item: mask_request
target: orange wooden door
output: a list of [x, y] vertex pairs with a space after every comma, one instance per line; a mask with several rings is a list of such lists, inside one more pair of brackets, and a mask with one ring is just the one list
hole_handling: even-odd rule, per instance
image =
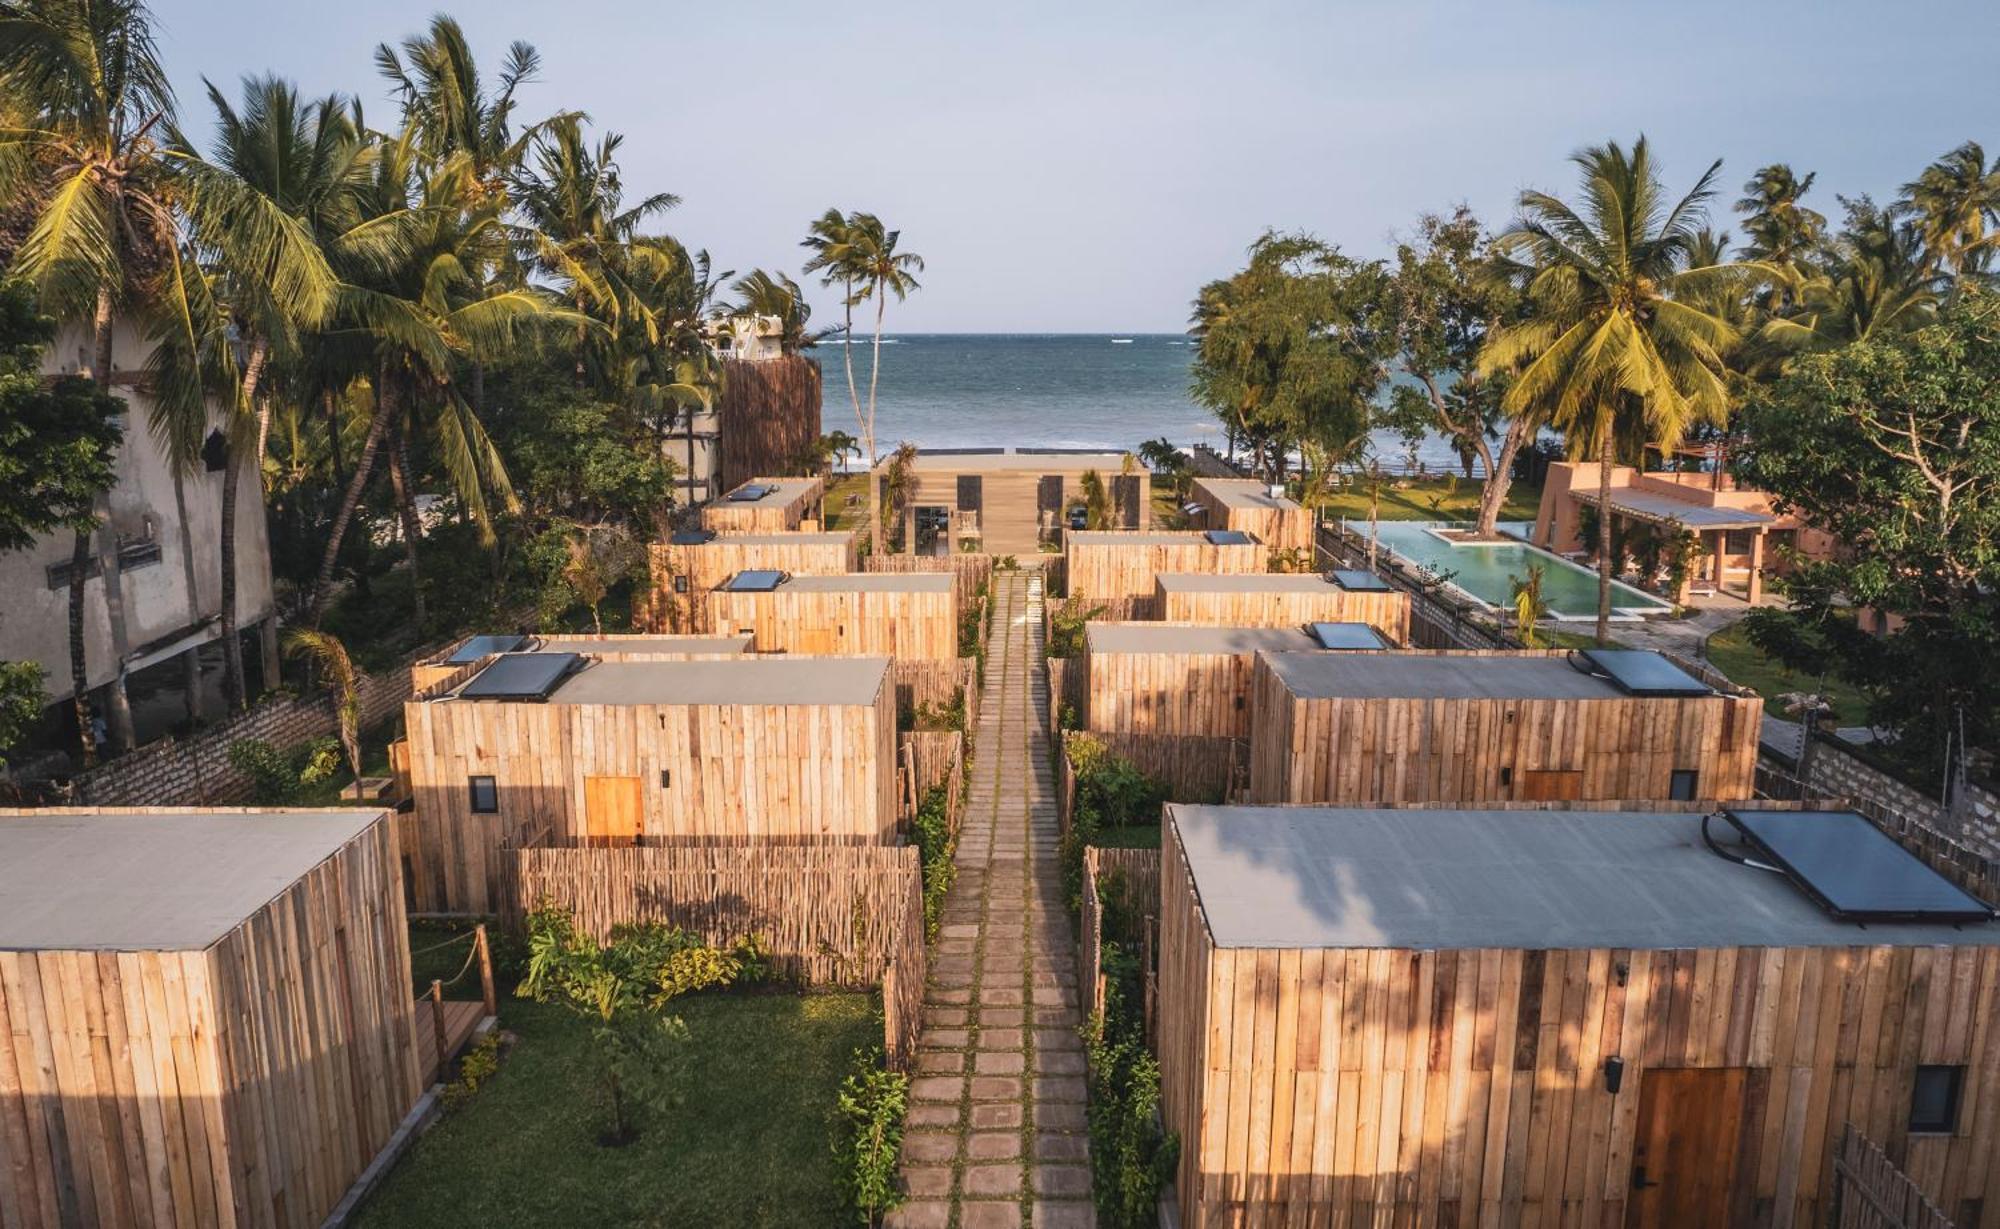
[[629, 776], [587, 776], [584, 781], [585, 835], [594, 844], [619, 845], [635, 844], [643, 830], [643, 812], [640, 777]]
[[1650, 1069], [1643, 1075], [1625, 1229], [1696, 1229], [1729, 1224], [1744, 1113], [1746, 1070], [1742, 1068]]
[[834, 654], [839, 651], [838, 640], [834, 629], [825, 627], [806, 627], [799, 631], [797, 637], [797, 652], [805, 654]]
[[1525, 770], [1520, 773], [1515, 794], [1517, 800], [1538, 801], [1567, 801], [1580, 800], [1582, 793], [1583, 773], [1575, 770]]

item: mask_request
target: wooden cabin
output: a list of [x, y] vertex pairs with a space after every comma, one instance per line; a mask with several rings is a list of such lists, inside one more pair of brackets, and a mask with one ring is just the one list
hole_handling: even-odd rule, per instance
[[720, 533], [776, 533], [818, 528], [825, 483], [820, 477], [764, 477], [741, 484], [702, 508], [703, 528]]
[[624, 843], [673, 838], [775, 838], [886, 842], [895, 838], [895, 711], [889, 661], [884, 657], [559, 660], [563, 655], [529, 654], [494, 658], [420, 694], [404, 707], [416, 816], [404, 828], [404, 854], [420, 911], [492, 913], [504, 903], [499, 851], [507, 843]]
[[1108, 617], [1122, 619], [1157, 617], [1157, 577], [1162, 573], [1227, 574], [1263, 574], [1269, 561], [1269, 549], [1250, 535], [1235, 531], [1169, 532], [1134, 530], [1130, 531], [1074, 531], [1064, 535], [1064, 566], [1067, 594], [1093, 607], [1103, 606]]
[[701, 530], [675, 534], [667, 543], [656, 543], [649, 547], [652, 625], [656, 630], [698, 634], [710, 631], [708, 594], [727, 579], [743, 571], [773, 570], [795, 575], [837, 575], [862, 570], [855, 535], [849, 532], [717, 533]]
[[1357, 579], [1344, 584], [1320, 574], [1282, 574], [1232, 575], [1161, 573], [1156, 579], [1156, 617], [1169, 622], [1246, 627], [1297, 627], [1315, 623], [1363, 622], [1372, 625], [1398, 644], [1408, 643], [1410, 631], [1409, 596], [1394, 588], [1367, 586]]
[[8, 1226], [317, 1227], [402, 1124], [423, 1090], [403, 895], [391, 818], [383, 812], [164, 808], [0, 811], [0, 1223]]
[[868, 654], [890, 656], [900, 661], [957, 659], [958, 631], [954, 575], [943, 572], [910, 572], [776, 577], [772, 574], [741, 573], [709, 593], [710, 626], [722, 632], [751, 635], [757, 651], [815, 654]]
[[1255, 657], [1259, 651], [1310, 652], [1322, 645], [1304, 628], [1238, 628], [1152, 622], [1090, 621], [1085, 627], [1084, 653], [1075, 667], [1083, 673], [1079, 714], [1083, 728], [1096, 733], [1247, 738], [1249, 731], [1249, 689]]
[[412, 691], [424, 690], [490, 655], [508, 652], [566, 652], [611, 657], [634, 656], [701, 656], [751, 653], [750, 637], [743, 635], [625, 634], [567, 633], [552, 635], [522, 634], [479, 634], [466, 637], [441, 652], [415, 662], [411, 667]]
[[[1168, 806], [1162, 850], [1157, 1035], [1165, 1126], [1179, 1134], [1178, 1205], [1186, 1229], [1248, 1224], [1673, 1228], [1830, 1225], [1831, 1152], [1848, 1122], [1874, 1140], [1961, 1229], [2000, 1227], [2000, 924], [1938, 919], [1857, 923], [1823, 909], [1793, 877], [1729, 861], [1706, 848], [1701, 804], [1592, 810], [1545, 805], [1506, 809]], [[1939, 886], [1957, 892], [1856, 815], [1789, 812], [1796, 804], [1748, 804], [1734, 809], [1760, 825], [1826, 822]], [[1869, 1220], [1842, 1225], [1943, 1224], [1943, 1220]]]
[[1190, 516], [1200, 528], [1233, 530], [1251, 534], [1273, 551], [1302, 550], [1310, 555], [1314, 546], [1314, 524], [1311, 512], [1289, 497], [1272, 494], [1269, 484], [1250, 479], [1199, 477], [1192, 480], [1190, 507], [1199, 506], [1200, 512]]
[[1753, 693], [1717, 691], [1656, 653], [1594, 653], [1629, 666], [1663, 669], [1673, 686], [1638, 688], [1566, 651], [1408, 650], [1388, 653], [1265, 653], [1254, 666], [1250, 705], [1250, 799], [1258, 803], [1339, 803], [1742, 798], [1752, 796], [1763, 701]]
[[[905, 548], [916, 550], [919, 520], [950, 526], [942, 536], [945, 551], [956, 552], [966, 544], [991, 555], [1033, 556], [1044, 542], [1059, 541], [1067, 508], [1082, 498], [1083, 474], [1094, 471], [1103, 481], [1116, 528], [1143, 529], [1151, 526], [1151, 475], [1132, 454], [1106, 451], [1020, 448], [921, 451], [910, 465], [905, 517]], [[874, 480], [882, 483], [893, 459], [876, 466]]]

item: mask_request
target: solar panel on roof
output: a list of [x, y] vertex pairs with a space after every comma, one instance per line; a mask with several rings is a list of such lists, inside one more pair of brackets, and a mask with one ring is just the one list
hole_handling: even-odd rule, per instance
[[501, 656], [464, 686], [458, 694], [461, 699], [536, 701], [546, 700], [563, 680], [583, 666], [585, 660], [576, 653], [515, 653]]
[[775, 570], [745, 570], [737, 574], [726, 583], [724, 588], [730, 591], [741, 592], [766, 592], [774, 590], [785, 580], [785, 573]]
[[1369, 624], [1354, 622], [1314, 622], [1307, 629], [1323, 648], [1331, 650], [1383, 650], [1391, 647], [1376, 629]]
[[472, 635], [446, 658], [444, 665], [460, 665], [469, 664], [491, 655], [516, 651], [524, 645], [528, 638], [521, 635]]
[[1598, 671], [1630, 695], [1661, 697], [1712, 695], [1714, 690], [1656, 652], [1648, 650], [1618, 650], [1594, 648], [1582, 650], [1582, 655]]
[[716, 536], [714, 531], [703, 529], [682, 530], [671, 534], [669, 540], [672, 545], [694, 545], [705, 544], [713, 540]]
[[739, 502], [751, 502], [761, 500], [773, 492], [776, 488], [770, 485], [751, 484], [740, 488], [730, 493], [727, 497], [728, 501]]
[[1782, 870], [1798, 887], [1836, 918], [1855, 921], [1918, 920], [1940, 922], [1976, 922], [1994, 919], [1995, 909], [1951, 883], [1864, 817], [1851, 811], [1793, 811], [1725, 810], [1721, 813], [1743, 836], [1751, 848]]
[[1377, 592], [1388, 591], [1391, 587], [1374, 573], [1359, 569], [1337, 569], [1329, 572], [1329, 579], [1344, 590], [1362, 592]]
[[1207, 530], [1204, 537], [1211, 545], [1251, 545], [1256, 540], [1249, 534], [1241, 530]]

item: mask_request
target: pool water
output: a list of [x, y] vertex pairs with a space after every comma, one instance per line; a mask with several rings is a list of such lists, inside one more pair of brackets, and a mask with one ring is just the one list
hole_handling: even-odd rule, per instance
[[[1524, 523], [1503, 523], [1498, 528], [1516, 541], [1488, 544], [1456, 544], [1439, 537], [1433, 530], [1468, 526], [1441, 522], [1380, 521], [1378, 535], [1381, 545], [1401, 560], [1447, 576], [1449, 585], [1472, 599], [1493, 608], [1511, 608], [1513, 581], [1526, 578], [1529, 563], [1543, 569], [1542, 592], [1552, 618], [1560, 620], [1594, 620], [1597, 608], [1597, 573], [1524, 541], [1530, 527]], [[1666, 600], [1614, 581], [1611, 598], [1613, 619], [1629, 620], [1669, 612], [1673, 606]], [[1366, 538], [1369, 529], [1365, 522], [1350, 522], [1348, 528]]]

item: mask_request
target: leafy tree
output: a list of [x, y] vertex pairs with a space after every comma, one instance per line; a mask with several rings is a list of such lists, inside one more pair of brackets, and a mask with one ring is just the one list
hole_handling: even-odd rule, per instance
[[67, 376], [45, 383], [40, 374], [40, 359], [55, 336], [55, 321], [38, 314], [26, 286], [0, 283], [0, 551], [24, 549], [40, 538], [60, 530], [88, 532], [98, 524], [94, 501], [116, 480], [115, 455], [123, 437], [119, 422], [124, 404], [88, 380]]
[[1254, 466], [1272, 482], [1283, 481], [1289, 450], [1317, 451], [1331, 464], [1350, 458], [1364, 439], [1371, 405], [1386, 375], [1385, 361], [1394, 341], [1381, 321], [1387, 281], [1380, 265], [1355, 261], [1310, 235], [1267, 232], [1252, 245], [1246, 267], [1229, 278], [1204, 285], [1194, 305], [1191, 332], [1197, 343], [1192, 395], [1254, 449]]
[[[1398, 362], [1415, 383], [1391, 389], [1390, 422], [1411, 439], [1433, 430], [1451, 441], [1463, 457], [1478, 457], [1486, 472], [1473, 532], [1492, 537], [1511, 481], [1514, 459], [1542, 425], [1535, 405], [1510, 415], [1502, 407], [1508, 372], [1482, 373], [1476, 359], [1490, 332], [1518, 321], [1523, 301], [1518, 288], [1502, 275], [1475, 216], [1462, 206], [1448, 216], [1423, 215], [1413, 238], [1399, 245], [1390, 288]], [[1491, 441], [1500, 438], [1497, 454]]]
[[1818, 270], [1799, 285], [1795, 301], [1763, 327], [1762, 338], [1792, 354], [1911, 331], [1929, 322], [1949, 290], [1950, 281], [1929, 263], [1918, 227], [1862, 197], [1842, 201], [1847, 214], [1841, 232], [1821, 249]]
[[[1729, 266], [1691, 267], [1691, 258], [1720, 162], [1713, 164], [1677, 203], [1664, 197], [1648, 142], [1641, 136], [1629, 153], [1615, 142], [1582, 150], [1572, 160], [1583, 174], [1581, 212], [1552, 195], [1529, 190], [1520, 196], [1518, 222], [1497, 244], [1527, 290], [1527, 318], [1495, 332], [1480, 352], [1478, 368], [1488, 374], [1515, 370], [1501, 405], [1510, 414], [1540, 413], [1567, 432], [1574, 454], [1594, 456], [1599, 466], [1598, 507], [1610, 507], [1610, 472], [1618, 457], [1620, 437], [1641, 435], [1664, 448], [1674, 447], [1694, 422], [1725, 422], [1730, 402], [1722, 356], [1738, 339], [1731, 325], [1687, 299], [1705, 286], [1734, 277]], [[1597, 640], [1608, 643], [1612, 573], [1611, 516], [1599, 517]]]
[[[1783, 584], [1792, 608], [1754, 611], [1748, 628], [1754, 642], [1796, 670], [1842, 676], [1870, 696], [1870, 722], [1898, 731], [1897, 752], [1913, 763], [1936, 769], [1963, 721], [1967, 745], [1990, 748], [2000, 731], [2000, 675], [1967, 665], [2000, 659], [2000, 297], [1967, 285], [1933, 324], [1902, 337], [1874, 338], [1799, 359], [1783, 379], [1753, 395], [1743, 414], [1750, 447], [1736, 459], [1742, 480], [1772, 493], [1778, 507], [1839, 538], [1844, 549], [1830, 560], [1797, 560]], [[1854, 606], [1898, 616], [1902, 626], [1888, 635], [1872, 635], [1857, 619]]]
[[39, 663], [0, 661], [0, 770], [8, 766], [10, 754], [37, 724], [48, 701], [43, 687], [44, 673]]
[[335, 709], [340, 741], [352, 774], [358, 782], [362, 774], [362, 754], [360, 742], [361, 709], [358, 689], [359, 675], [342, 642], [336, 637], [324, 631], [302, 628], [293, 630], [287, 634], [286, 650], [289, 655], [306, 660], [314, 666], [329, 694]]
[[816, 346], [818, 342], [838, 332], [838, 328], [810, 329], [811, 307], [798, 283], [782, 272], [773, 274], [759, 268], [736, 280], [731, 288], [738, 297], [732, 309], [738, 315], [775, 317], [781, 324], [780, 343], [782, 352], [789, 355]]
[[1745, 258], [1783, 267], [1810, 260], [1824, 239], [1827, 217], [1802, 203], [1817, 178], [1813, 172], [1800, 177], [1788, 164], [1776, 163], [1760, 168], [1744, 186], [1744, 195], [1734, 204], [1750, 240], [1742, 252]]
[[1156, 477], [1166, 479], [1176, 499], [1185, 499], [1193, 474], [1191, 463], [1186, 456], [1165, 437], [1140, 442], [1136, 451], [1139, 458]]
[[1924, 246], [1926, 266], [1937, 272], [1978, 273], [1987, 268], [1998, 234], [1992, 229], [2000, 220], [2000, 158], [1988, 165], [1981, 145], [1969, 140], [1927, 167], [1915, 180], [1905, 185], [1899, 212], [1912, 218]]

